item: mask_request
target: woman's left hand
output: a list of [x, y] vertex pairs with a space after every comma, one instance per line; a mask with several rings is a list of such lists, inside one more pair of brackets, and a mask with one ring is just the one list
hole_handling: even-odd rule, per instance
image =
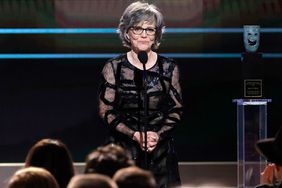
[[149, 153], [153, 151], [156, 147], [158, 143], [159, 139], [159, 135], [155, 132], [151, 131], [148, 131], [147, 134], [147, 145], [148, 149], [147, 147], [148, 150], [147, 150]]

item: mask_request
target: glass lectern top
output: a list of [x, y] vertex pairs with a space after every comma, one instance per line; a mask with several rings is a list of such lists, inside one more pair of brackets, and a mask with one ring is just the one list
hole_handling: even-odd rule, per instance
[[237, 103], [237, 105], [267, 105], [267, 103], [273, 101], [270, 99], [233, 99], [233, 102]]

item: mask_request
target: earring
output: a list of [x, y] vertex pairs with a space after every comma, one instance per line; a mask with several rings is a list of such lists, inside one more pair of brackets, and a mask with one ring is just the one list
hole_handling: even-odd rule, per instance
[[129, 42], [130, 39], [128, 34], [126, 32], [125, 37]]

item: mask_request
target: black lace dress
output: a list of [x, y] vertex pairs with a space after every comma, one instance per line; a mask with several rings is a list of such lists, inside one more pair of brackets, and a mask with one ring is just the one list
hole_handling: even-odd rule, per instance
[[144, 117], [143, 96], [142, 92], [143, 88], [142, 71], [130, 64], [125, 54], [108, 61], [105, 65], [102, 72], [103, 81], [99, 96], [99, 112], [101, 117], [109, 128], [110, 132], [109, 141], [120, 145], [127, 149], [131, 152], [133, 158], [138, 166], [144, 167], [144, 153], [136, 141], [132, 140], [134, 132], [144, 129], [145, 118], [147, 118], [147, 130], [157, 132], [160, 137], [159, 143], [153, 152], [147, 154], [148, 167], [154, 174], [159, 187], [169, 187], [180, 184], [180, 179], [178, 169], [178, 163], [174, 147], [172, 133], [174, 129], [181, 119], [182, 109], [182, 104], [181, 89], [179, 83], [179, 72], [178, 67], [173, 60], [159, 55], [156, 64], [147, 71], [147, 89], [148, 111], [148, 117]]

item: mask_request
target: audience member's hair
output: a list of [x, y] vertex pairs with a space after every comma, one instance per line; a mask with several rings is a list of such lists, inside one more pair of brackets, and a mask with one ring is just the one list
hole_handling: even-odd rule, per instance
[[113, 179], [117, 184], [119, 188], [155, 188], [157, 187], [155, 179], [153, 175], [150, 171], [144, 170], [136, 166], [131, 166], [133, 167], [129, 167], [118, 170], [113, 177]]
[[118, 188], [115, 182], [109, 177], [105, 175], [99, 174], [80, 174], [82, 175], [77, 175], [72, 178], [67, 188]]
[[60, 187], [61, 188], [65, 188], [70, 180], [74, 174], [74, 170], [73, 161], [72, 159], [69, 151], [65, 144], [58, 140], [52, 139], [43, 139], [39, 141], [29, 150], [25, 162], [25, 167], [33, 166], [45, 168], [47, 170], [54, 176], [58, 183]]
[[21, 169], [15, 172], [15, 173], [11, 178], [9, 182], [8, 188], [59, 188], [59, 186], [56, 181], [54, 177], [51, 174], [51, 173], [46, 170], [42, 168], [34, 167], [26, 167], [28, 168]]
[[134, 161], [132, 160], [130, 155], [126, 150], [119, 146], [114, 144], [111, 144], [99, 147], [94, 151], [87, 155], [86, 162], [85, 173], [97, 173], [107, 175], [111, 177], [112, 177], [117, 170], [126, 167], [134, 165]]

